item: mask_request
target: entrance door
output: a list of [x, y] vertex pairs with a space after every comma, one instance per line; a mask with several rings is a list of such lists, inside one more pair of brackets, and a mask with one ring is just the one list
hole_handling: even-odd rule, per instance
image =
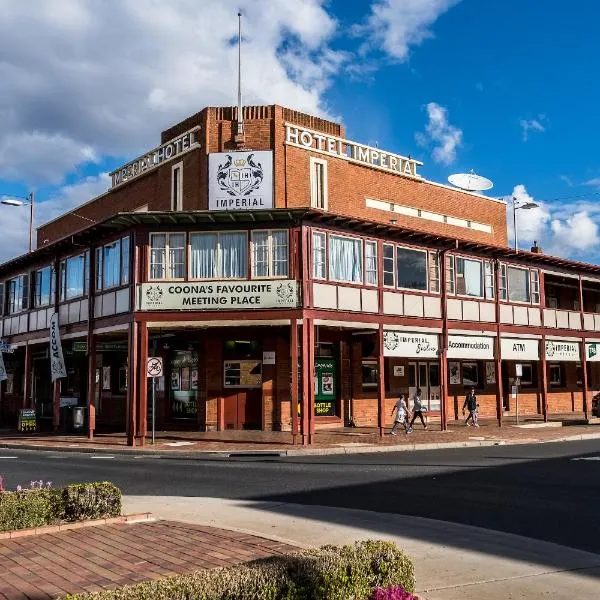
[[224, 397], [224, 423], [225, 429], [260, 429], [261, 425], [262, 401], [262, 390], [258, 389], [256, 390], [250, 389], [248, 390], [239, 390]]
[[50, 376], [48, 358], [38, 359], [33, 360], [32, 396], [36, 410], [41, 418], [52, 418], [53, 413], [52, 409], [53, 387]]
[[430, 411], [440, 411], [440, 397], [441, 391], [440, 387], [439, 364], [436, 362], [422, 362], [413, 362], [409, 363], [409, 394], [411, 398], [416, 392], [417, 388], [421, 389], [423, 405]]

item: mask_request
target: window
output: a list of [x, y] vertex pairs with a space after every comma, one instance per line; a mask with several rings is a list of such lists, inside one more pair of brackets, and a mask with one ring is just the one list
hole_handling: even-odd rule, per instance
[[557, 387], [562, 385], [562, 370], [560, 364], [552, 364], [548, 366], [548, 381], [549, 385]]
[[494, 279], [494, 269], [492, 261], [486, 261], [484, 264], [485, 290], [485, 295], [487, 299], [494, 299], [495, 288]]
[[507, 300], [507, 268], [505, 264], [500, 264], [500, 273], [499, 292], [499, 296], [501, 300]]
[[429, 252], [429, 291], [431, 292], [440, 293], [440, 273], [439, 256], [437, 252]]
[[448, 294], [455, 294], [455, 257], [449, 254], [446, 258], [446, 290]]
[[267, 231], [254, 231], [252, 234], [253, 262], [252, 260], [253, 270], [252, 276], [257, 278], [264, 277], [288, 277], [288, 234], [286, 230], [269, 230]]
[[481, 261], [459, 257], [456, 257], [456, 290], [457, 294], [475, 297], [483, 297], [482, 282], [482, 265]]
[[185, 275], [185, 234], [181, 233], [166, 233], [156, 234], [150, 234], [151, 257], [150, 258], [150, 279], [183, 279]]
[[462, 365], [463, 381], [463, 385], [468, 386], [475, 386], [479, 383], [478, 370], [478, 363], [474, 362], [463, 362]]
[[311, 196], [311, 207], [321, 209], [326, 211], [328, 207], [327, 176], [327, 162], [324, 160], [311, 157], [310, 160], [310, 174]]
[[89, 260], [89, 253], [87, 253], [71, 257], [61, 262], [60, 283], [60, 300], [63, 301], [83, 296], [87, 292], [88, 276], [87, 264]]
[[329, 275], [331, 280], [343, 282], [358, 283], [363, 283], [363, 271], [362, 240], [354, 238], [329, 235]]
[[11, 314], [26, 310], [29, 306], [29, 275], [22, 275], [8, 281], [8, 313]]
[[374, 360], [362, 360], [362, 388], [374, 388], [378, 386], [379, 376], [378, 361]]
[[377, 243], [373, 241], [367, 241], [365, 244], [365, 283], [368, 285], [377, 285], [378, 281], [377, 270], [378, 272], [377, 257]]
[[312, 237], [313, 272], [313, 277], [316, 279], [326, 279], [326, 234], [319, 232], [313, 232]]
[[522, 375], [520, 378], [521, 385], [533, 385], [533, 368], [532, 364], [522, 364]]
[[397, 278], [397, 288], [427, 291], [427, 254], [425, 251], [417, 250], [401, 247], [396, 247]]
[[48, 306], [54, 302], [55, 272], [53, 267], [50, 266], [35, 272], [34, 306], [37, 308], [40, 307]]
[[248, 269], [248, 244], [246, 232], [217, 232], [213, 233], [196, 233], [190, 234], [191, 259], [191, 277], [195, 279], [211, 279], [215, 278], [234, 279], [243, 279], [247, 277]]
[[530, 277], [529, 270], [512, 267], [508, 267], [508, 297], [510, 302], [530, 302]]
[[129, 284], [129, 253], [130, 241], [128, 236], [110, 243], [96, 249], [96, 290], [99, 291]]
[[531, 284], [531, 302], [534, 304], [540, 304], [540, 291], [539, 274], [539, 270], [530, 270]]
[[179, 211], [183, 210], [182, 201], [182, 183], [183, 163], [181, 161], [172, 167], [172, 177], [171, 200], [171, 211]]
[[394, 246], [387, 244], [383, 244], [383, 282], [384, 286], [395, 287], [395, 269]]
[[4, 301], [5, 297], [5, 284], [4, 282], [0, 282], [0, 316], [4, 314], [5, 309], [5, 305]]

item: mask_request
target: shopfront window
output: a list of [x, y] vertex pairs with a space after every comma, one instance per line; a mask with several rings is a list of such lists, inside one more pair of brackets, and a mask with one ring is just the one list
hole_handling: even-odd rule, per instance
[[376, 388], [378, 384], [379, 380], [379, 375], [378, 360], [362, 360], [362, 388]]
[[284, 277], [288, 277], [288, 234], [286, 230], [252, 231], [252, 274], [254, 278]]
[[363, 255], [362, 240], [355, 238], [329, 235], [329, 271], [330, 279], [334, 281], [354, 283], [363, 283]]
[[456, 257], [456, 294], [474, 297], [483, 297], [482, 280], [482, 261], [460, 257]]
[[313, 278], [318, 279], [326, 279], [326, 234], [321, 232], [313, 232], [312, 237], [313, 274]]
[[55, 272], [54, 267], [50, 266], [35, 272], [34, 304], [36, 308], [48, 306], [54, 302]]
[[155, 233], [150, 235], [150, 279], [183, 279], [185, 275], [185, 234], [181, 233]]
[[548, 382], [550, 386], [559, 387], [563, 384], [562, 369], [560, 364], [552, 364], [548, 366]]
[[22, 275], [8, 281], [8, 313], [11, 314], [19, 312], [27, 309], [29, 305], [28, 301], [29, 293], [29, 275]]
[[215, 233], [196, 233], [190, 234], [191, 259], [191, 279], [212, 279], [216, 278], [231, 279], [246, 279], [248, 270], [248, 240], [246, 232], [219, 232]]
[[60, 283], [61, 283], [60, 296], [61, 301], [82, 297], [87, 291], [87, 281], [88, 273], [89, 253], [87, 253], [71, 257], [61, 262], [61, 266]]
[[194, 351], [174, 351], [169, 362], [170, 376], [170, 384], [169, 384], [171, 403], [171, 410], [173, 418], [196, 418], [197, 410], [198, 386], [198, 353]]
[[427, 291], [428, 287], [427, 258], [427, 254], [425, 251], [417, 250], [401, 247], [396, 247], [397, 279], [397, 287], [403, 289]]
[[462, 381], [465, 386], [475, 386], [479, 384], [478, 366], [478, 362], [462, 362]]
[[337, 398], [337, 361], [333, 358], [328, 358], [321, 357], [315, 358], [314, 367], [315, 416], [336, 416], [338, 407]]
[[522, 375], [520, 379], [521, 385], [528, 386], [533, 385], [534, 380], [533, 376], [534, 370], [532, 364], [528, 363], [529, 364], [522, 364], [521, 368], [522, 370]]
[[508, 297], [510, 302], [523, 302], [528, 303], [531, 301], [530, 290], [530, 278], [529, 271], [530, 270], [512, 267], [508, 267]]

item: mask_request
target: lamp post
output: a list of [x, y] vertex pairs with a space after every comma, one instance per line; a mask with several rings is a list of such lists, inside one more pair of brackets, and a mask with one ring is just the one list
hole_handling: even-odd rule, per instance
[[2, 204], [10, 206], [30, 206], [29, 232], [29, 252], [31, 253], [32, 249], [33, 227], [34, 203], [34, 192], [32, 192], [26, 197], [15, 197], [5, 198], [1, 200]]
[[539, 207], [538, 203], [532, 202], [526, 202], [522, 204], [517, 204], [517, 200], [513, 195], [512, 199], [513, 207], [513, 216], [514, 234], [515, 248], [515, 252], [518, 253], [518, 243], [517, 220], [516, 211], [520, 209], [527, 210]]

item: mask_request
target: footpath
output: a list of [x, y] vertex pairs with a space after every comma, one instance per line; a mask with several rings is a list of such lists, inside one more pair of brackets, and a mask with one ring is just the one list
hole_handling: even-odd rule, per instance
[[202, 432], [180, 431], [157, 431], [155, 445], [148, 440], [144, 446], [128, 447], [125, 434], [100, 434], [90, 440], [84, 435], [69, 434], [17, 433], [12, 430], [0, 430], [0, 448], [28, 449], [104, 453], [159, 453], [163, 457], [194, 459], [204, 459], [208, 456], [228, 456], [244, 454], [265, 454], [283, 456], [349, 454], [380, 452], [424, 450], [451, 448], [567, 441], [600, 438], [600, 419], [595, 419], [592, 424], [580, 424], [569, 420], [546, 423], [535, 421], [520, 424], [508, 423], [498, 428], [496, 421], [480, 421], [482, 427], [476, 428], [454, 423], [450, 424], [447, 431], [440, 431], [438, 423], [431, 423], [427, 431], [416, 425], [412, 434], [407, 435], [402, 432], [392, 437], [387, 429], [385, 437], [380, 437], [376, 428], [350, 428], [316, 431], [313, 445], [302, 446], [299, 436], [295, 445], [290, 432], [244, 431]]

